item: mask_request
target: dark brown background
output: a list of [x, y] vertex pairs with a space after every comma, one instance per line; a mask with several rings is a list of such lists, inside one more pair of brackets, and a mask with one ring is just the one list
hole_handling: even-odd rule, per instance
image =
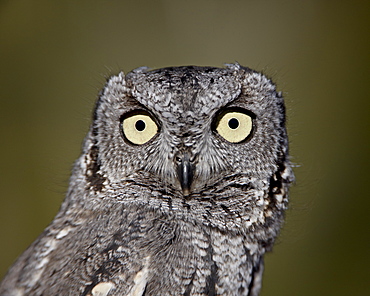
[[237, 61], [243, 65], [263, 71], [274, 79], [285, 94], [288, 110], [288, 126], [291, 142], [291, 153], [296, 164], [297, 184], [291, 192], [291, 207], [287, 214], [287, 222], [273, 253], [268, 255], [262, 295], [365, 295], [369, 289], [369, 204], [369, 84], [370, 48], [369, 44], [370, 8], [367, 1], [194, 1], [19, 1], [1, 0], [0, 5], [0, 156], [0, 277], [9, 266], [49, 223], [57, 211], [67, 187], [71, 166], [79, 154], [81, 143], [90, 123], [90, 114], [98, 92], [108, 75], [146, 65], [152, 68], [190, 64], [216, 66]]

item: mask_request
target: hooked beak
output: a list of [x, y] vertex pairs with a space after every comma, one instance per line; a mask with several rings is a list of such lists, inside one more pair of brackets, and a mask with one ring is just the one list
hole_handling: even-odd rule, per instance
[[186, 196], [190, 194], [191, 185], [193, 180], [194, 172], [194, 165], [190, 162], [190, 158], [188, 154], [184, 152], [183, 156], [178, 158], [177, 161], [178, 161], [177, 168], [177, 173], [181, 186], [184, 196]]

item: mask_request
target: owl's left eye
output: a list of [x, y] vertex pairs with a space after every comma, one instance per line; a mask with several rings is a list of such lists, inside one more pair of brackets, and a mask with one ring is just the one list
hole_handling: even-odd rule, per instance
[[134, 113], [124, 117], [122, 124], [122, 130], [124, 135], [127, 140], [133, 144], [140, 145], [147, 143], [150, 140], [158, 133], [158, 126], [149, 114], [143, 113]]
[[251, 135], [252, 131], [253, 123], [252, 118], [248, 112], [243, 110], [235, 110], [231, 109], [223, 112], [218, 116], [214, 126], [215, 129], [219, 135], [229, 142], [234, 143], [239, 143], [244, 141]]

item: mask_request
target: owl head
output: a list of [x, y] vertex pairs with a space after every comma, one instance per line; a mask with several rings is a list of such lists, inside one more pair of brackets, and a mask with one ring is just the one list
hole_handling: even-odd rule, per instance
[[[225, 200], [223, 209], [242, 203], [244, 208], [250, 202], [254, 212], [256, 207], [266, 214], [272, 202], [265, 200], [271, 190], [279, 191], [284, 196], [284, 184], [289, 184], [293, 177], [287, 157], [288, 144], [285, 126], [285, 111], [283, 99], [273, 83], [262, 74], [236, 64], [220, 68], [187, 66], [154, 70], [139, 68], [125, 75], [121, 73], [110, 78], [102, 91], [95, 110], [92, 126], [86, 141], [82, 164], [86, 181], [86, 189], [97, 194], [103, 192], [105, 198], [108, 190], [114, 197], [137, 198], [149, 195], [151, 200], [156, 200], [156, 196], [172, 200]], [[282, 196], [276, 202], [284, 202]]]

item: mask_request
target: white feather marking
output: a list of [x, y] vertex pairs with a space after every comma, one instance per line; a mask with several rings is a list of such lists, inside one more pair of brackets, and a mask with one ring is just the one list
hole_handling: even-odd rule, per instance
[[43, 251], [40, 253], [39, 258], [39, 262], [35, 265], [35, 270], [27, 284], [28, 287], [33, 287], [37, 282], [40, 278], [46, 266], [49, 262], [49, 258], [48, 255], [56, 248], [57, 242], [55, 239], [50, 239], [45, 243]]
[[70, 232], [72, 228], [69, 226], [63, 229], [57, 234], [56, 239], [60, 239], [64, 237]]
[[29, 287], [33, 287], [40, 278], [44, 270], [44, 268], [41, 269], [37, 270], [36, 269], [32, 275], [31, 279], [27, 282], [27, 286]]
[[145, 258], [145, 263], [143, 269], [138, 272], [135, 277], [134, 280], [135, 285], [133, 286], [128, 295], [129, 296], [139, 296], [143, 295], [147, 282], [148, 278], [149, 268], [149, 261], [150, 257], [149, 256]]
[[277, 202], [281, 203], [283, 200], [283, 195], [281, 194], [277, 194], [276, 193], [275, 198], [277, 201]]
[[109, 282], [102, 282], [98, 284], [92, 289], [92, 295], [95, 296], [104, 296], [108, 295], [109, 291], [111, 290], [114, 285], [113, 283]]

